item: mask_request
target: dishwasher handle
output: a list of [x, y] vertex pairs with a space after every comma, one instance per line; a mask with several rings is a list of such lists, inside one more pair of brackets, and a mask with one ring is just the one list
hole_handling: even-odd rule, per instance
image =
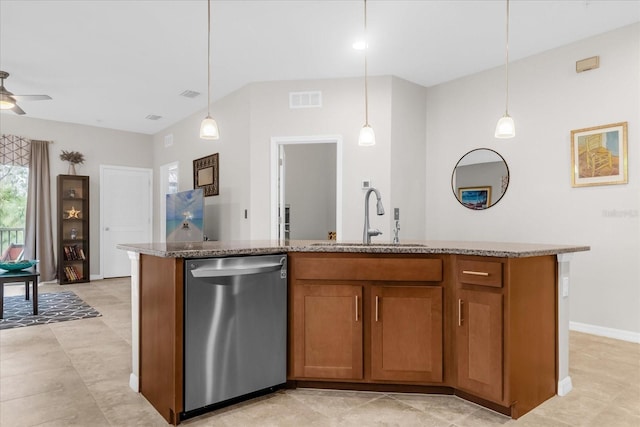
[[204, 278], [211, 277], [222, 277], [237, 276], [257, 274], [266, 273], [280, 270], [284, 267], [283, 263], [255, 263], [257, 264], [231, 267], [198, 267], [191, 270], [192, 277], [200, 277]]

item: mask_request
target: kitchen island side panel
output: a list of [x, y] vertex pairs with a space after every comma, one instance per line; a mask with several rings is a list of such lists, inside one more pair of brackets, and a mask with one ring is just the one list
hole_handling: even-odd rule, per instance
[[183, 259], [157, 257], [142, 254], [140, 258], [140, 391], [164, 418], [168, 423], [175, 424], [179, 423], [179, 415], [183, 409], [183, 297], [184, 293], [183, 274], [184, 263]]

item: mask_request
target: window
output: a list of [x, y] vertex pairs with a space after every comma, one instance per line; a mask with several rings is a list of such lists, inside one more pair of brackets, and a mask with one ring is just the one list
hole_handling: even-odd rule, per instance
[[3, 254], [10, 244], [24, 244], [24, 235], [26, 219], [26, 209], [28, 189], [28, 177], [29, 171], [28, 167], [24, 166], [0, 165], [0, 255]]

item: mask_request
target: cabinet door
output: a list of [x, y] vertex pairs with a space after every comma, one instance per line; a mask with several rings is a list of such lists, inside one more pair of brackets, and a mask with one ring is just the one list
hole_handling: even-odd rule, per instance
[[442, 288], [438, 286], [372, 286], [371, 332], [371, 373], [372, 379], [427, 382], [442, 382], [443, 333], [442, 328]]
[[484, 291], [460, 289], [458, 293], [457, 345], [457, 372], [459, 388], [472, 392], [479, 397], [498, 402], [502, 401], [503, 397], [503, 317], [502, 294]]
[[296, 283], [294, 287], [293, 327], [294, 355], [294, 376], [299, 377], [334, 379], [362, 379], [363, 373], [362, 286], [348, 285], [306, 284]]

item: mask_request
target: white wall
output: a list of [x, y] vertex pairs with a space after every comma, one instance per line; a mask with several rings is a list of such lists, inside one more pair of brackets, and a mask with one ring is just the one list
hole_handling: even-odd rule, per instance
[[100, 165], [112, 165], [148, 168], [152, 167], [151, 137], [147, 135], [113, 130], [103, 128], [31, 118], [27, 116], [16, 116], [11, 113], [3, 113], [0, 117], [0, 133], [17, 135], [36, 140], [47, 140], [55, 142], [49, 146], [52, 201], [54, 236], [54, 242], [57, 242], [56, 191], [56, 175], [68, 173], [68, 163], [60, 160], [59, 156], [62, 151], [78, 151], [84, 154], [85, 162], [76, 166], [77, 175], [88, 175], [90, 179], [90, 235], [91, 243], [90, 268], [92, 277], [100, 277]]
[[[193, 189], [193, 160], [219, 152], [219, 195], [205, 197], [205, 207], [204, 230], [210, 240], [245, 240], [250, 238], [250, 221], [244, 218], [244, 211], [250, 209], [249, 190], [249, 160], [250, 156], [249, 147], [249, 90], [246, 86], [212, 105], [211, 113], [219, 125], [220, 139], [213, 141], [199, 139], [200, 122], [206, 115], [206, 111], [192, 115], [180, 122], [160, 132], [153, 137], [153, 155], [155, 172], [159, 174], [160, 166], [175, 161], [179, 163], [179, 175], [178, 192]], [[159, 180], [154, 178], [154, 208], [155, 240], [159, 239], [159, 222], [160, 207]], [[165, 148], [164, 137], [170, 133], [173, 137], [173, 145]]]
[[[422, 238], [424, 234], [424, 194], [425, 88], [395, 77], [383, 76], [369, 78], [369, 122], [375, 128], [377, 143], [372, 147], [359, 147], [357, 143], [358, 134], [364, 122], [364, 82], [362, 78], [326, 80], [265, 82], [251, 84], [212, 105], [212, 113], [220, 127], [221, 137], [219, 141], [205, 142], [198, 138], [199, 123], [206, 113], [195, 114], [154, 136], [154, 165], [157, 171], [161, 165], [177, 160], [180, 164], [180, 191], [192, 188], [192, 160], [220, 151], [220, 196], [205, 198], [205, 213], [212, 205], [218, 210], [212, 219], [218, 228], [210, 238], [222, 240], [269, 240], [271, 230], [270, 146], [272, 137], [339, 135], [343, 136], [343, 186], [342, 207], [343, 235], [337, 237], [342, 240], [357, 240], [362, 239], [364, 192], [361, 188], [362, 180], [368, 179], [380, 190], [387, 213], [383, 218], [372, 215], [371, 224], [385, 233], [376, 240], [389, 242], [392, 238], [393, 207], [401, 207], [404, 237]], [[289, 92], [321, 90], [323, 103], [321, 108], [289, 109]], [[164, 136], [173, 133], [174, 146], [164, 148]], [[398, 169], [392, 185], [392, 165]], [[244, 219], [244, 209], [248, 209], [248, 219]], [[398, 148], [392, 152], [392, 146], [397, 142]], [[205, 231], [209, 227], [205, 215]], [[392, 116], [394, 107], [398, 112]]]
[[[364, 122], [364, 83], [362, 78], [327, 80], [267, 82], [251, 84], [251, 136], [250, 147], [251, 235], [252, 239], [270, 239], [270, 138], [275, 137], [326, 135], [341, 135], [343, 139], [343, 236], [337, 236], [342, 240], [358, 240], [362, 238], [364, 193], [361, 189], [361, 181], [368, 178], [381, 191], [384, 203], [391, 199], [390, 180], [390, 165], [391, 77], [375, 77], [369, 79], [369, 120], [376, 132], [377, 144], [372, 147], [359, 147], [357, 143], [358, 134]], [[323, 108], [289, 109], [289, 91], [311, 91], [322, 90]], [[385, 233], [384, 237], [388, 240], [390, 233], [388, 220], [373, 216], [372, 226], [379, 228]]]
[[[426, 112], [426, 88], [396, 77], [392, 81], [391, 138], [391, 155], [390, 163], [392, 202], [385, 206], [388, 212], [389, 230], [393, 230], [395, 224], [393, 212], [393, 208], [400, 208], [400, 228], [399, 237], [401, 242], [405, 239], [425, 239], [425, 205], [423, 196], [426, 190], [426, 166], [425, 162], [426, 150], [426, 123], [424, 119]], [[389, 235], [387, 241], [393, 238]]]
[[[640, 199], [638, 143], [640, 108], [640, 23], [515, 62], [510, 65], [510, 113], [515, 119], [517, 136], [510, 140], [498, 140], [493, 137], [495, 124], [504, 111], [504, 68], [498, 68], [429, 88], [427, 100], [427, 237], [431, 239], [459, 239], [591, 245], [591, 251], [575, 254], [572, 263], [570, 321], [640, 334], [640, 226]], [[579, 188], [571, 188], [571, 130], [628, 121], [629, 184]], [[465, 210], [453, 197], [450, 186], [451, 171], [458, 160], [468, 150], [479, 147], [490, 147], [502, 154], [509, 166], [511, 180], [505, 196], [495, 207], [482, 211]], [[600, 56], [600, 68], [580, 74], [575, 73], [575, 61], [596, 55]]]

